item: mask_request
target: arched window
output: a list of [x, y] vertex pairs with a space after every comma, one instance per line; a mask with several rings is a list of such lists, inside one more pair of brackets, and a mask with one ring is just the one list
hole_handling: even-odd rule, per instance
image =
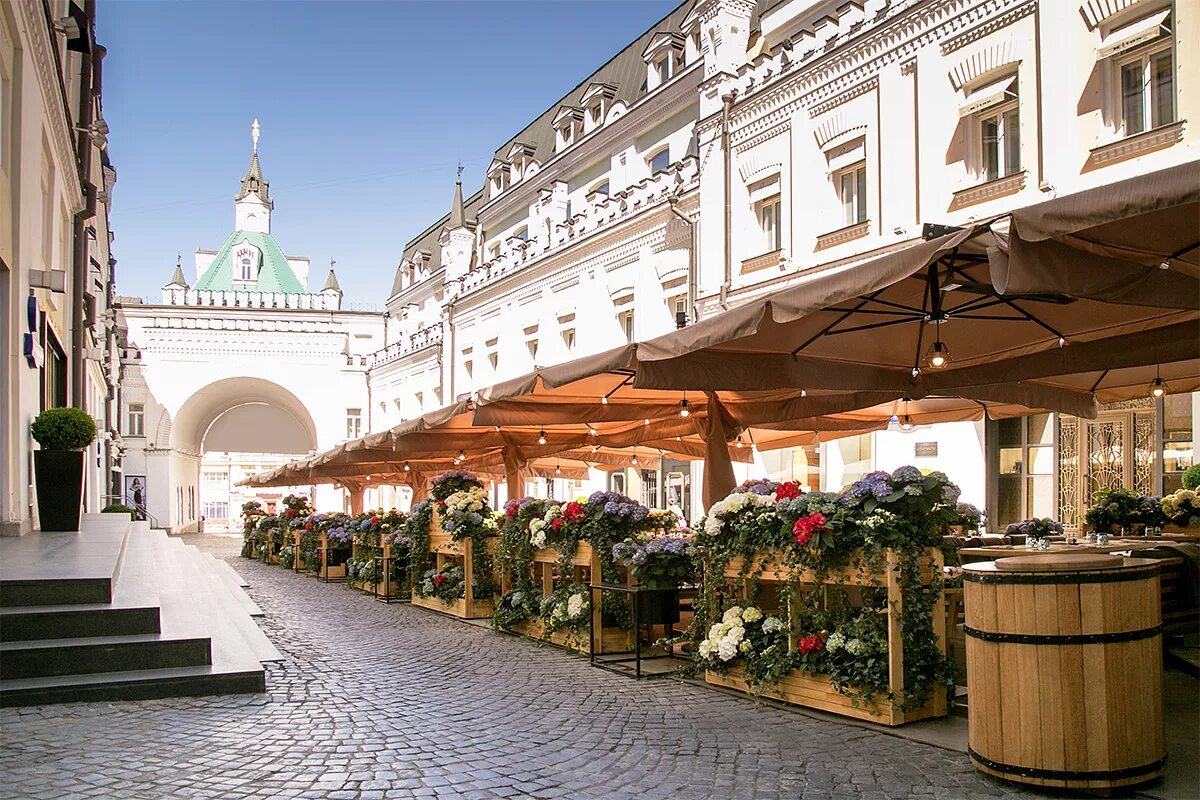
[[253, 280], [253, 267], [251, 258], [247, 257], [243, 257], [240, 261], [240, 279], [244, 281], [249, 281]]
[[665, 147], [652, 155], [648, 160], [651, 174], [653, 175], [666, 170], [669, 166], [670, 160], [669, 148]]

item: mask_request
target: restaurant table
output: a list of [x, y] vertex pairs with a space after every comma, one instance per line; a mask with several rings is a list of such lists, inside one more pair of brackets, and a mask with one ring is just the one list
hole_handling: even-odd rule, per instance
[[1148, 539], [1139, 537], [1135, 539], [1111, 539], [1107, 545], [1094, 545], [1081, 538], [1079, 544], [1068, 544], [1064, 542], [1052, 543], [1050, 550], [1029, 550], [1024, 544], [1016, 545], [1000, 545], [964, 548], [957, 551], [961, 563], [970, 563], [1020, 555], [1029, 555], [1041, 553], [1093, 553], [1133, 552], [1158, 548], [1164, 545], [1180, 542], [1166, 539]]

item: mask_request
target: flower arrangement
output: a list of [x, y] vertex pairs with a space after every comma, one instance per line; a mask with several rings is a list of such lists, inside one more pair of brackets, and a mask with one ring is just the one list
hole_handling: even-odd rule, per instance
[[1181, 480], [1182, 488], [1186, 489], [1195, 490], [1200, 489], [1200, 464], [1193, 464], [1186, 469], [1183, 474]]
[[1162, 525], [1167, 521], [1159, 498], [1146, 496], [1128, 489], [1106, 489], [1093, 494], [1092, 502], [1085, 515], [1085, 520], [1093, 530], [1107, 533], [1120, 528], [1130, 527], [1134, 525]]
[[1061, 524], [1049, 518], [1030, 518], [1018, 523], [1013, 523], [1007, 526], [1006, 535], [1022, 535], [1027, 539], [1046, 540], [1053, 536], [1063, 535], [1064, 528]]
[[566, 630], [574, 634], [582, 633], [589, 628], [591, 607], [588, 588], [576, 582], [558, 588], [550, 594], [543, 597], [540, 603], [540, 613], [544, 626], [544, 631], [546, 635], [562, 630]]
[[441, 570], [432, 569], [425, 571], [420, 587], [420, 595], [436, 597], [446, 605], [452, 605], [459, 599], [465, 597], [465, 585], [464, 570], [461, 565], [449, 564]]
[[647, 539], [629, 537], [613, 546], [613, 557], [617, 563], [631, 570], [638, 583], [649, 588], [677, 588], [685, 584], [693, 583], [697, 580], [696, 548], [690, 539], [666, 536]]
[[458, 470], [448, 471], [432, 479], [430, 486], [430, 496], [437, 502], [443, 502], [452, 494], [477, 488], [482, 489], [482, 484], [474, 474], [466, 470]]
[[367, 558], [351, 558], [346, 561], [347, 577], [351, 582], [361, 586], [374, 585], [380, 582], [379, 569], [373, 556]]
[[1172, 524], [1183, 527], [1200, 527], [1200, 501], [1195, 490], [1184, 488], [1162, 498], [1160, 506], [1165, 517]]
[[291, 545], [283, 545], [279, 550], [277, 555], [279, 565], [290, 569], [294, 565], [295, 551], [295, 547]]
[[289, 522], [294, 519], [307, 517], [314, 512], [308, 497], [296, 494], [290, 494], [284, 497], [282, 501], [284, 508], [280, 516]]
[[969, 503], [960, 502], [956, 505], [957, 519], [955, 524], [963, 529], [963, 531], [974, 531], [979, 529], [983, 522], [983, 514], [979, 508]]
[[[755, 692], [773, 686], [793, 670], [829, 677], [833, 689], [862, 702], [883, 696], [891, 699], [886, 655], [889, 614], [897, 615], [904, 646], [905, 694], [896, 704], [906, 709], [921, 707], [937, 687], [953, 684], [954, 666], [940, 648], [931, 613], [942, 587], [940, 573], [929, 578], [944, 533], [970, 510], [958, 508], [960, 490], [943, 474], [905, 466], [891, 472], [870, 473], [838, 493], [804, 493], [794, 482], [748, 481], [711, 507], [696, 536], [706, 575], [729, 577], [704, 581], [691, 633], [699, 666], [719, 673], [738, 666]], [[730, 595], [761, 600], [763, 575], [776, 582], [781, 596], [800, 600], [786, 612], [788, 621], [753, 606], [747, 623], [744, 608], [729, 616], [721, 603]], [[873, 589], [849, 591], [844, 587], [852, 575], [882, 573], [892, 563], [905, 603], [893, 611], [883, 593]], [[825, 585], [825, 591], [799, 591], [801, 583]], [[796, 632], [789, 646], [788, 632]]]

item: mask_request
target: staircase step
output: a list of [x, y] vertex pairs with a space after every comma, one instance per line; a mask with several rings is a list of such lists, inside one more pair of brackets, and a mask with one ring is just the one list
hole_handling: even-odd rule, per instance
[[225, 563], [206, 553], [201, 553], [202, 561], [205, 568], [215, 580], [219, 581], [221, 585], [227, 588], [231, 596], [239, 603], [246, 613], [253, 617], [261, 617], [265, 615], [261, 608], [245, 592], [240, 584], [225, 570], [221, 569], [221, 565]]
[[186, 577], [186, 584], [213, 638], [214, 649], [237, 659], [251, 659], [257, 662], [282, 660], [282, 656], [236, 599], [230, 594], [228, 586], [216, 575], [212, 565], [194, 545], [181, 548], [180, 563]]
[[154, 633], [123, 636], [105, 636], [71, 639], [52, 639], [0, 643], [0, 680], [72, 674], [83, 674], [204, 665], [211, 665], [211, 645], [207, 636], [176, 638]]
[[223, 560], [217, 560], [223, 570], [233, 581], [236, 585], [242, 588], [248, 587], [249, 583], [227, 562]]
[[0, 681], [0, 708], [70, 702], [88, 702], [243, 693], [260, 693], [265, 691], [265, 674], [261, 667], [242, 670], [208, 665], [89, 674], [76, 674]]
[[27, 536], [0, 538], [0, 607], [8, 608], [22, 606], [107, 603], [111, 601], [113, 589], [120, 571], [123, 549], [131, 528], [131, 522], [126, 516], [114, 514], [85, 514], [82, 519], [80, 532], [35, 532]]
[[0, 642], [25, 641], [43, 639], [69, 639], [90, 636], [112, 636], [160, 633], [158, 606], [119, 607], [106, 604], [77, 604], [73, 605], [16, 607], [0, 609]]

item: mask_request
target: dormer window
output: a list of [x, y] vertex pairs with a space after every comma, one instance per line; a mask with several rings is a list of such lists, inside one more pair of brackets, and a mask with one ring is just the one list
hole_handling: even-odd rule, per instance
[[586, 111], [585, 116], [584, 132], [589, 133], [603, 125], [616, 93], [616, 87], [609, 84], [593, 83], [588, 88], [581, 99]]
[[583, 109], [572, 106], [563, 106], [556, 115], [553, 124], [556, 132], [555, 145], [556, 151], [564, 150], [578, 140], [583, 134], [583, 126], [584, 114]]
[[488, 180], [490, 196], [494, 197], [507, 190], [510, 184], [510, 169], [508, 163], [499, 159], [493, 161], [486, 174]]
[[245, 281], [253, 281], [253, 265], [250, 257], [243, 257], [240, 261], [240, 280]]
[[651, 91], [668, 82], [683, 67], [686, 42], [682, 35], [675, 33], [658, 33], [652, 38], [650, 43], [643, 53], [643, 57], [648, 66], [646, 88]]
[[530, 145], [518, 142], [510, 147], [506, 155], [510, 166], [512, 186], [524, 179], [527, 169], [533, 162], [533, 157], [536, 149]]

